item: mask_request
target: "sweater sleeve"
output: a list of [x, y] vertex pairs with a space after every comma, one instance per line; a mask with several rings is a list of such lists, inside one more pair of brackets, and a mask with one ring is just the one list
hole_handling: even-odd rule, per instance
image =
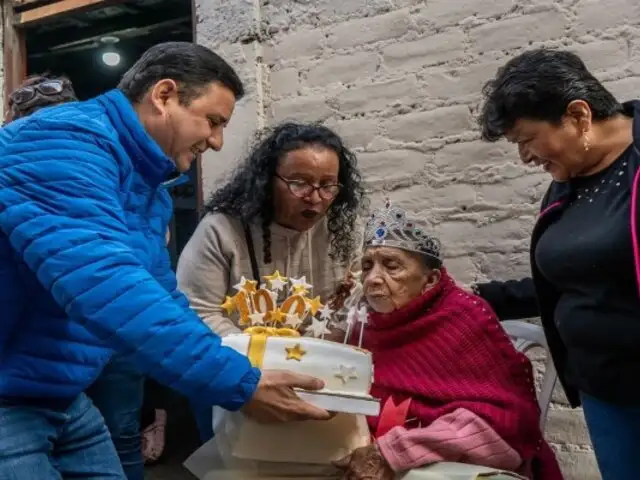
[[500, 281], [493, 281], [485, 283], [476, 284], [476, 288], [479, 295], [488, 302], [500, 320], [514, 320], [539, 316], [540, 314], [535, 288], [532, 278], [529, 277], [518, 280]]
[[251, 398], [259, 380], [260, 372], [252, 368], [246, 357], [220, 345], [220, 341], [179, 298], [177, 293], [169, 293], [140, 262], [129, 246], [130, 235], [120, 200], [121, 168], [108, 152], [109, 140], [97, 126], [67, 125], [63, 122], [39, 119], [23, 124], [10, 143], [5, 144], [0, 159], [0, 226], [13, 248], [35, 274], [39, 281], [71, 318], [118, 351], [128, 354], [139, 369], [187, 396], [231, 410], [238, 409]]
[[215, 221], [220, 219], [221, 215], [209, 215], [202, 220], [191, 238], [181, 253], [177, 268], [177, 276], [179, 289], [188, 297], [190, 305], [211, 330], [221, 336], [242, 332], [234, 322], [223, 314], [221, 306], [229, 290], [231, 271], [231, 260], [223, 253], [220, 228], [224, 227]]
[[451, 413], [444, 415], [426, 427], [408, 430], [400, 426], [395, 427], [376, 441], [381, 453], [392, 469], [398, 473], [438, 462], [455, 462], [487, 466], [492, 468], [515, 471], [522, 465], [521, 456], [501, 438], [483, 419], [466, 409], [458, 409]]

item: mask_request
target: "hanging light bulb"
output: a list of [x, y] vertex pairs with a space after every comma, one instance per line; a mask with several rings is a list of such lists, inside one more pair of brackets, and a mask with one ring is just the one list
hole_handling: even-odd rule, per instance
[[119, 65], [121, 61], [121, 57], [120, 54], [114, 51], [107, 51], [102, 54], [102, 60], [104, 64], [110, 67], [115, 67]]

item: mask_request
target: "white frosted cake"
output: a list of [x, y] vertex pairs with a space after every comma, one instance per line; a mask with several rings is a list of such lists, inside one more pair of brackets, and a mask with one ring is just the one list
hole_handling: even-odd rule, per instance
[[[246, 326], [243, 333], [224, 337], [222, 344], [248, 356], [254, 366], [263, 369], [288, 370], [322, 379], [326, 387], [318, 392], [299, 391], [299, 395], [307, 401], [323, 408], [338, 412], [377, 415], [379, 411], [379, 402], [369, 395], [373, 376], [372, 354], [356, 345], [325, 340], [324, 336], [331, 333], [328, 328], [333, 312], [329, 307], [321, 303], [319, 297], [311, 298], [306, 297], [312, 286], [306, 283], [306, 278], [288, 280], [277, 272], [266, 277], [272, 289], [256, 288], [256, 283], [243, 278], [237, 286], [238, 292], [234, 297], [227, 297], [222, 307], [229, 313], [238, 312], [240, 324]], [[278, 305], [278, 297], [282, 292], [285, 299]], [[306, 325], [304, 337], [300, 333], [301, 325]]]
[[[342, 395], [369, 397], [369, 392], [372, 380], [372, 360], [370, 352], [352, 346], [320, 339], [304, 337], [280, 337], [270, 336], [265, 339], [265, 348], [261, 368], [289, 370], [319, 378], [325, 382], [324, 392]], [[223, 339], [223, 344], [232, 348], [241, 353], [247, 355], [253, 335], [244, 333], [228, 336]]]

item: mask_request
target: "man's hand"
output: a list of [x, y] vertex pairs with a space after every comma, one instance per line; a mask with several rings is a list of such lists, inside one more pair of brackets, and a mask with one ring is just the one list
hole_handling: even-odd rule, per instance
[[324, 388], [324, 383], [319, 379], [310, 376], [298, 374], [289, 371], [271, 370], [264, 370], [262, 374], [260, 381], [252, 399], [241, 410], [252, 419], [262, 423], [269, 423], [308, 420], [328, 420], [333, 417], [329, 412], [309, 404], [298, 397], [293, 389], [297, 388], [314, 391]]

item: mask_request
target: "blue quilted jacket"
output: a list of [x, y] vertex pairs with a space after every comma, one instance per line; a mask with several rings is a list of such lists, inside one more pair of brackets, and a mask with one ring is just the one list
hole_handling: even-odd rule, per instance
[[0, 133], [0, 398], [27, 399], [72, 399], [92, 383], [115, 350], [124, 353], [143, 372], [203, 404], [218, 405], [231, 410], [239, 408], [252, 396], [260, 376], [245, 357], [221, 345], [219, 340], [189, 307], [186, 298], [177, 289], [165, 243], [165, 234], [172, 210], [171, 198], [163, 184], [175, 171], [173, 163], [144, 131], [128, 99], [116, 89], [93, 100], [53, 107], [7, 125]]

